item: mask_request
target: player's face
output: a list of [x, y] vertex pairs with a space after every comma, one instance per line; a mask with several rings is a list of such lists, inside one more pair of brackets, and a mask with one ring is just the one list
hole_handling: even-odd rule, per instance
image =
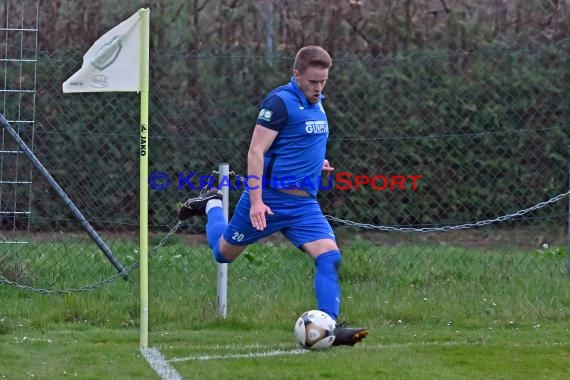
[[322, 91], [328, 79], [328, 75], [329, 69], [321, 68], [322, 67], [309, 66], [302, 74], [298, 70], [294, 70], [294, 74], [297, 84], [310, 103], [313, 104], [318, 102]]

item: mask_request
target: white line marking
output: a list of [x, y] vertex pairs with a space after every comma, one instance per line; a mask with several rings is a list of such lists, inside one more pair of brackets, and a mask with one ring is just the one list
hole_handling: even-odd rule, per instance
[[375, 350], [380, 349], [397, 349], [414, 347], [437, 346], [441, 347], [464, 346], [501, 346], [506, 345], [506, 346], [527, 348], [530, 347], [557, 346], [567, 344], [560, 342], [543, 342], [523, 344], [519, 343], [497, 342], [493, 343], [487, 342], [471, 342], [466, 340], [464, 341], [442, 341], [416, 342], [398, 343], [386, 344], [366, 345], [365, 343], [361, 345], [355, 346], [355, 349]]
[[160, 377], [163, 380], [182, 380], [181, 376], [165, 359], [157, 348], [151, 348], [141, 348], [141, 352], [142, 354], [150, 365]]
[[240, 354], [232, 354], [222, 355], [218, 354], [210, 355], [196, 355], [185, 357], [176, 357], [168, 361], [171, 362], [196, 361], [217, 360], [236, 359], [249, 358], [270, 357], [288, 355], [300, 355], [309, 352], [308, 350], [300, 349], [293, 350], [285, 351], [281, 350], [277, 350], [264, 352], [256, 352]]
[[228, 350], [245, 350], [249, 349], [266, 350], [286, 349], [294, 347], [296, 345], [289, 343], [267, 344], [256, 343], [250, 344], [240, 344], [234, 343], [236, 344], [216, 345], [191, 345], [192, 350], [197, 351]]
[[431, 346], [440, 346], [444, 347], [447, 346], [470, 345], [474, 345], [478, 343], [472, 343], [465, 341], [444, 341], [446, 342], [436, 341], [423, 342], [418, 342], [397, 343], [387, 344], [381, 344], [370, 346], [364, 345], [358, 348], [371, 349], [394, 349], [414, 347]]
[[[289, 355], [300, 355], [310, 352], [309, 350], [301, 349], [290, 350], [286, 351], [277, 349], [277, 350], [262, 352], [256, 352], [233, 354], [201, 354], [184, 357], [176, 357], [167, 361], [171, 362], [200, 361], [236, 359], [243, 359], [280, 356]], [[417, 342], [413, 343], [389, 344], [382, 344], [371, 346], [361, 345], [354, 347], [360, 349], [394, 349], [415, 346], [433, 345], [440, 346], [450, 346], [468, 344], [467, 342]], [[215, 346], [208, 347], [211, 349], [232, 348], [230, 349], [261, 348], [268, 347], [267, 345], [255, 344], [249, 345], [237, 345]], [[281, 346], [290, 346], [288, 345], [278, 345]]]
[[355, 347], [355, 348], [367, 350], [378, 350], [399, 349], [415, 347], [437, 346], [440, 347], [467, 346], [486, 345], [478, 342], [460, 341], [419, 341], [417, 342], [409, 342], [399, 343], [383, 344], [369, 345], [363, 344]]
[[[201, 354], [184, 357], [176, 357], [167, 361], [172, 362], [199, 361], [236, 359], [243, 359], [269, 357], [291, 355], [302, 355], [311, 351], [303, 349], [285, 350], [276, 349], [271, 351], [230, 354]], [[354, 349], [361, 350], [374, 350], [399, 349], [412, 347], [433, 346], [447, 347], [460, 346], [471, 346], [486, 345], [483, 343], [464, 341], [421, 341], [415, 342], [368, 345], [365, 343], [355, 346]], [[216, 350], [224, 348], [232, 348], [236, 349], [251, 348], [263, 348], [269, 346], [258, 344], [253, 344], [249, 345], [239, 345], [211, 346], [208, 348]], [[542, 342], [544, 343], [525, 345], [515, 345], [521, 347], [529, 347], [549, 345], [561, 345], [566, 343], [552, 342]]]

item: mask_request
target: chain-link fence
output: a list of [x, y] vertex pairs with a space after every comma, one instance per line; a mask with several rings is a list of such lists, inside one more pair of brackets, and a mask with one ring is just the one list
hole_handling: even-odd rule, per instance
[[[330, 131], [327, 157], [335, 168], [332, 180], [318, 196], [336, 231], [341, 245], [350, 245], [354, 239], [366, 239], [374, 247], [392, 247], [391, 265], [412, 261], [419, 265], [437, 262], [439, 245], [448, 244], [465, 251], [475, 249], [488, 257], [504, 259], [507, 264], [530, 266], [559, 273], [566, 271], [568, 197], [560, 196], [555, 203], [541, 203], [569, 190], [570, 45], [563, 43], [532, 50], [489, 49], [470, 52], [430, 51], [392, 57], [336, 57], [325, 92]], [[228, 162], [236, 173], [246, 175], [246, 156], [260, 101], [268, 90], [289, 80], [293, 57], [269, 59], [249, 55], [155, 51], [151, 53], [150, 173], [161, 172], [170, 180], [163, 190], [150, 190], [149, 221], [154, 245], [176, 224], [176, 203], [199, 191], [200, 177], [210, 175], [220, 162]], [[37, 69], [36, 127], [33, 151], [126, 268], [138, 261], [139, 149], [138, 133], [139, 95], [128, 93], [63, 94], [60, 85], [81, 66], [80, 52], [60, 51], [40, 54]], [[76, 288], [103, 281], [116, 272], [45, 180], [34, 171], [32, 187], [31, 216], [21, 216], [20, 228], [26, 229], [30, 221], [29, 243], [18, 246], [1, 245], [2, 278], [21, 285], [50, 289]], [[203, 243], [204, 219], [194, 219], [171, 238], [178, 244], [164, 244], [159, 250], [161, 258], [187, 255], [194, 243]], [[343, 220], [389, 227], [379, 231], [346, 225]], [[387, 259], [378, 254], [370, 257], [372, 264]], [[230, 211], [240, 192], [231, 191]], [[523, 215], [517, 212], [539, 204], [537, 208]], [[257, 266], [244, 264], [250, 271], [262, 271]], [[540, 254], [549, 253], [553, 258], [544, 261]], [[265, 275], [284, 275], [270, 272], [263, 265]], [[482, 228], [476, 222], [492, 220]], [[474, 228], [448, 228], [468, 224]], [[177, 268], [154, 268], [160, 272]]]

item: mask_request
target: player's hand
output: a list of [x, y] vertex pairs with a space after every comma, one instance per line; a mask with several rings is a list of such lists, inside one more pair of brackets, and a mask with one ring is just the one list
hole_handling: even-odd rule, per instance
[[327, 159], [325, 159], [323, 163], [322, 171], [326, 174], [327, 178], [329, 177], [332, 172], [333, 170], [334, 172], [334, 167], [332, 167]]
[[262, 202], [258, 202], [251, 205], [250, 212], [250, 219], [252, 226], [256, 229], [260, 231], [265, 229], [267, 225], [265, 214], [273, 215], [272, 210], [266, 205]]

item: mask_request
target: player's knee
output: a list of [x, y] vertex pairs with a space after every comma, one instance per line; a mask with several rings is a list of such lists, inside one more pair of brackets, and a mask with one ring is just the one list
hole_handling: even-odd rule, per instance
[[213, 256], [216, 262], [221, 263], [229, 263], [233, 262], [233, 259], [228, 259], [224, 256], [219, 247], [219, 244], [217, 244], [212, 251], [213, 252]]
[[212, 250], [214, 259], [220, 263], [230, 263], [234, 261], [248, 245], [240, 245], [238, 246], [230, 244], [226, 241], [224, 237], [221, 237], [217, 244]]
[[339, 266], [342, 259], [342, 254], [337, 250], [326, 252], [318, 256], [315, 260], [315, 264], [318, 270], [321, 270], [335, 272], [337, 271]]

